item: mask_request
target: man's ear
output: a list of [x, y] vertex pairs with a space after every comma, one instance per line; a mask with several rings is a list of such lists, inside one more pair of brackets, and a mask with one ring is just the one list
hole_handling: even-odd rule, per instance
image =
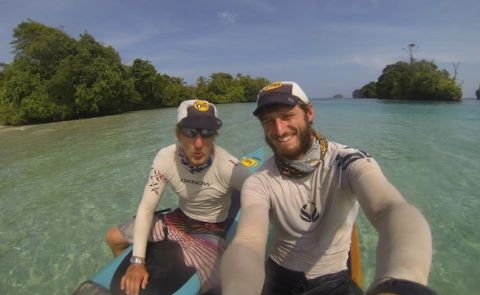
[[180, 132], [178, 128], [175, 128], [175, 134], [178, 141], [179, 139]]
[[313, 124], [314, 117], [314, 113], [313, 106], [310, 104], [307, 105], [306, 113], [307, 119], [310, 124]]

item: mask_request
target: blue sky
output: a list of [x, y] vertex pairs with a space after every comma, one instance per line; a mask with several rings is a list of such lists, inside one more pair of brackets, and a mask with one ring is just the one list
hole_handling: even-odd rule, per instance
[[294, 0], [290, 1], [258, 0], [191, 0], [154, 1], [140, 0], [0, 0], [0, 61], [10, 63], [13, 57], [11, 45], [13, 29], [22, 21], [31, 19], [53, 27], [61, 28], [74, 39], [86, 31], [103, 44], [113, 46], [119, 53], [124, 64], [131, 64], [135, 58], [150, 60], [159, 72], [181, 77], [189, 84], [193, 84], [199, 76], [207, 76], [215, 72], [240, 73], [272, 80], [293, 80], [298, 82], [311, 98], [330, 97], [338, 93], [351, 98], [352, 91], [371, 81], [376, 81], [385, 66], [400, 60], [408, 61], [408, 44], [414, 43], [418, 46], [414, 52], [414, 58], [432, 60], [441, 68], [453, 73], [453, 63], [459, 63], [457, 78], [462, 84], [464, 98], [472, 98], [480, 82], [480, 0]]

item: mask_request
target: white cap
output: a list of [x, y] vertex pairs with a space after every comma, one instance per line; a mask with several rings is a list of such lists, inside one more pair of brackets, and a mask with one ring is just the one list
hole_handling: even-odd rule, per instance
[[178, 108], [177, 113], [177, 123], [183, 127], [192, 128], [202, 128], [214, 130], [219, 129], [222, 125], [222, 121], [218, 117], [218, 113], [216, 107], [211, 103], [205, 100], [187, 100], [182, 102]]
[[300, 101], [305, 103], [309, 103], [309, 99], [304, 92], [296, 82], [290, 81], [281, 81], [269, 84], [259, 91], [257, 98], [257, 107], [253, 114], [258, 115], [259, 110], [264, 107], [268, 105], [277, 104], [283, 104], [292, 106], [296, 105]]

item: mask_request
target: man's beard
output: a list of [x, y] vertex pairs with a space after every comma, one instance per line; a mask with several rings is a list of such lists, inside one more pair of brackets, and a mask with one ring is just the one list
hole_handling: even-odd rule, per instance
[[267, 143], [271, 148], [275, 156], [283, 159], [294, 160], [305, 154], [310, 148], [312, 143], [312, 135], [311, 126], [305, 118], [305, 128], [300, 129], [298, 135], [299, 141], [299, 145], [297, 149], [289, 151], [280, 152], [275, 145], [269, 139], [265, 134], [265, 139]]

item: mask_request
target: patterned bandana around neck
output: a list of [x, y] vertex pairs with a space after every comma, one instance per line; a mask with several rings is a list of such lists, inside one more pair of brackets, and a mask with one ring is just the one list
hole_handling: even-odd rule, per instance
[[294, 160], [282, 159], [278, 157], [275, 157], [275, 161], [278, 168], [281, 173], [286, 176], [292, 178], [301, 178], [309, 174], [315, 170], [324, 159], [326, 153], [328, 149], [328, 142], [319, 132], [312, 128], [312, 134], [314, 138], [312, 145], [308, 151], [304, 154], [304, 159], [300, 160]]
[[210, 167], [213, 162], [213, 158], [215, 153], [213, 145], [208, 159], [204, 164], [203, 164], [199, 166], [195, 166], [191, 165], [190, 164], [184, 150], [183, 149], [179, 144], [178, 146], [178, 154], [180, 158], [182, 164], [186, 167], [189, 172], [193, 174], [196, 172], [198, 173], [204, 170], [209, 167]]

